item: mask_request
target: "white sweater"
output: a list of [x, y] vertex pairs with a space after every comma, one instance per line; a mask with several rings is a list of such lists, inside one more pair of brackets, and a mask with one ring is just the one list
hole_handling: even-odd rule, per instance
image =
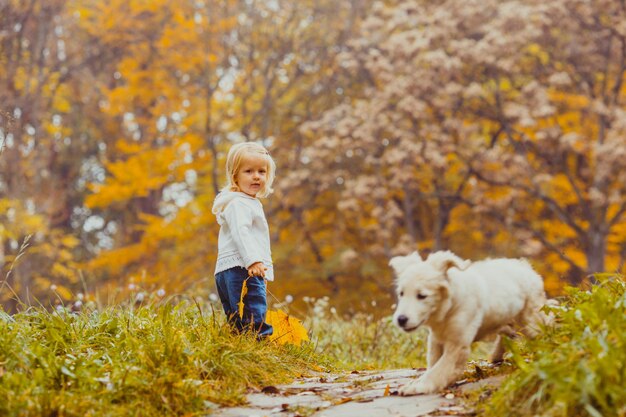
[[247, 268], [257, 262], [262, 262], [267, 269], [265, 278], [270, 281], [274, 280], [270, 245], [269, 228], [264, 213], [262, 204], [258, 199], [241, 192], [222, 191], [216, 197], [212, 211], [216, 216], [220, 229], [218, 243], [218, 256], [215, 270], [215, 274], [236, 266]]

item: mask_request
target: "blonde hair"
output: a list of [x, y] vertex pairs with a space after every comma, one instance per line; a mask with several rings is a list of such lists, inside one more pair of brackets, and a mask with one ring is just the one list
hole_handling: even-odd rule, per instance
[[259, 192], [257, 196], [262, 198], [267, 196], [273, 192], [272, 185], [275, 178], [276, 165], [269, 153], [262, 145], [254, 142], [243, 142], [232, 146], [227, 154], [226, 169], [227, 183], [223, 190], [228, 191], [240, 191], [236, 181], [236, 177], [241, 167], [243, 159], [247, 156], [253, 156], [265, 158], [267, 162], [267, 179], [265, 185]]

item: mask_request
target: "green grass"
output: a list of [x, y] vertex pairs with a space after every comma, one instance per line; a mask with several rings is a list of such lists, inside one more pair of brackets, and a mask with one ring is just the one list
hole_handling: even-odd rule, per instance
[[590, 416], [595, 417], [626, 416], [626, 285], [624, 277], [604, 274], [598, 277], [600, 284], [592, 287], [590, 291], [570, 288], [560, 307], [551, 309], [556, 316], [556, 325], [549, 329], [539, 338], [508, 344], [512, 352], [512, 362], [517, 368], [493, 396], [480, 415], [493, 416], [536, 416], [565, 417]]
[[413, 334], [406, 334], [393, 324], [391, 316], [381, 319], [375, 319], [369, 314], [357, 314], [350, 317], [340, 317], [330, 305], [327, 298], [314, 300], [305, 322], [306, 327], [312, 331], [312, 341], [316, 347], [316, 351], [323, 352], [326, 358], [337, 367], [348, 370], [410, 368], [425, 367], [426, 341], [427, 330], [422, 329]]
[[364, 314], [348, 318], [339, 317], [324, 299], [317, 300], [305, 322], [313, 341], [301, 347], [283, 346], [268, 341], [257, 342], [253, 336], [233, 334], [226, 324], [222, 312], [211, 304], [201, 306], [184, 299], [178, 302], [150, 301], [139, 307], [132, 303], [95, 310], [95, 304], [76, 315], [65, 308], [51, 313], [42, 308], [32, 308], [12, 316], [0, 311], [0, 416], [115, 416], [208, 415], [217, 405], [237, 405], [245, 402], [245, 393], [250, 389], [290, 381], [296, 377], [326, 370], [374, 369], [424, 366], [424, 331], [418, 335], [406, 335], [390, 323], [390, 318], [376, 320]]
[[[66, 310], [51, 312], [35, 307], [10, 317], [0, 310], [0, 416], [116, 416], [209, 415], [215, 406], [243, 404], [248, 389], [287, 382], [301, 375], [313, 375], [311, 371], [334, 370], [388, 369], [425, 366], [425, 330], [407, 336], [391, 323], [391, 318], [375, 319], [365, 313], [346, 318], [337, 314], [326, 299], [313, 300], [309, 313], [296, 312], [310, 332], [312, 342], [301, 347], [283, 346], [267, 341], [257, 342], [253, 336], [233, 334], [224, 321], [223, 313], [211, 304], [198, 305], [183, 298], [177, 302], [151, 301], [139, 307], [131, 303], [73, 314]], [[495, 393], [482, 393], [479, 414], [489, 416], [626, 416], [626, 297], [623, 277], [602, 276], [602, 283], [587, 291], [571, 289], [559, 307], [552, 308], [557, 324], [537, 339], [509, 341], [511, 366], [499, 368], [501, 372], [514, 370]], [[478, 344], [471, 357], [483, 359], [490, 347]]]
[[13, 316], [0, 312], [0, 416], [118, 416], [207, 415], [216, 404], [242, 404], [247, 388], [285, 382], [328, 363], [313, 351], [312, 344], [301, 348], [279, 345], [266, 341], [258, 342], [250, 335], [233, 335], [218, 313], [202, 313], [197, 305], [183, 302], [175, 306], [168, 304], [140, 307], [119, 307], [77, 314], [32, 309]]

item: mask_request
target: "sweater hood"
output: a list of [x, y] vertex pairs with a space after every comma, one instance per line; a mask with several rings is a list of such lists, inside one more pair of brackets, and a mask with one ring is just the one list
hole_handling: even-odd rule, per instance
[[238, 198], [242, 198], [246, 199], [256, 200], [256, 199], [245, 194], [240, 192], [230, 191], [222, 191], [217, 194], [212, 209], [212, 213], [216, 216], [218, 224], [221, 225], [225, 222], [223, 215], [224, 211], [229, 203]]

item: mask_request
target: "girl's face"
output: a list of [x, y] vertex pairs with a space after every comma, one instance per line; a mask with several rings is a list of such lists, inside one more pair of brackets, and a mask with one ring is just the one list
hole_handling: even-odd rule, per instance
[[239, 187], [240, 191], [252, 197], [256, 197], [257, 193], [265, 187], [268, 173], [268, 163], [265, 157], [253, 155], [244, 155], [241, 162], [240, 168], [235, 177], [235, 184]]

